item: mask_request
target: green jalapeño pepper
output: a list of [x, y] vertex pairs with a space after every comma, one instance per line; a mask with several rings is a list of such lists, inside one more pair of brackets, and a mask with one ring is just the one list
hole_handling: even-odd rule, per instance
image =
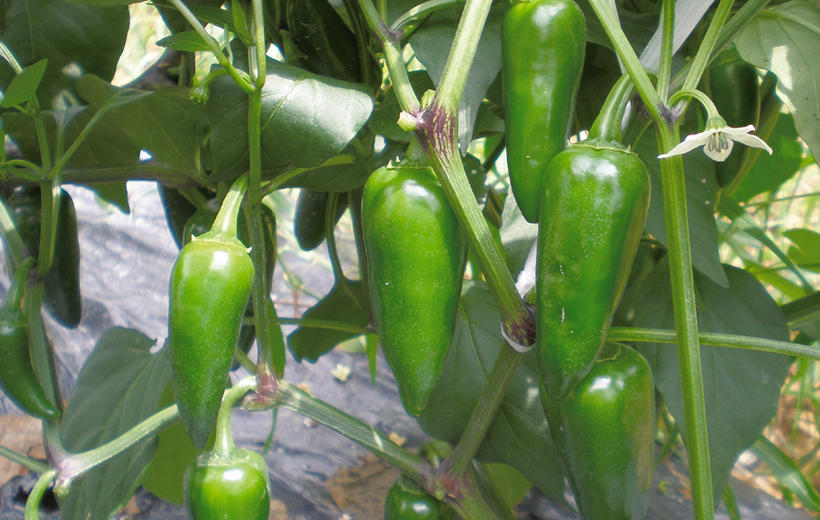
[[[760, 113], [760, 94], [755, 67], [742, 60], [735, 49], [722, 52], [708, 72], [708, 79], [710, 95], [716, 107], [729, 126], [740, 127], [751, 124], [757, 126]], [[721, 187], [728, 186], [738, 173], [745, 155], [749, 151], [749, 147], [734, 147], [728, 158], [723, 162], [715, 162], [718, 183]]]
[[[307, 252], [319, 246], [326, 237], [326, 225], [325, 218], [328, 202], [328, 192], [319, 192], [303, 188], [300, 192], [297, 200], [294, 217], [294, 233], [300, 248]], [[338, 197], [334, 222], [338, 222], [346, 210], [348, 198], [346, 193], [341, 193]]]
[[513, 194], [527, 222], [537, 222], [545, 167], [555, 154], [564, 148], [583, 64], [586, 37], [584, 15], [573, 0], [531, 0], [517, 2], [506, 12], [502, 28], [502, 75], [506, 121], [506, 150], [508, 169]]
[[182, 423], [197, 447], [201, 449], [205, 446], [212, 431], [230, 368], [242, 321], [253, 284], [254, 266], [246, 248], [236, 237], [237, 216], [247, 182], [245, 178], [240, 178], [234, 185], [225, 199], [211, 231], [194, 239], [182, 249], [172, 270], [170, 286], [169, 334], [173, 357], [173, 377], [176, 397]]
[[548, 165], [538, 235], [536, 292], [537, 296], [537, 350], [541, 375], [548, 394], [555, 399], [563, 397], [583, 378], [593, 365], [606, 336], [606, 332], [629, 275], [648, 211], [650, 190], [648, 170], [639, 157], [620, 145], [620, 116], [632, 87], [623, 79], [610, 95], [590, 132], [590, 139], [581, 144], [571, 146], [554, 157]]
[[0, 387], [17, 406], [28, 414], [42, 418], [52, 418], [58, 416], [58, 410], [47, 398], [34, 372], [30, 358], [27, 325], [21, 306], [26, 279], [34, 260], [31, 256], [20, 265], [14, 276], [5, 302], [0, 310]]
[[235, 386], [228, 393], [220, 405], [215, 434], [213, 451], [202, 453], [186, 469], [183, 482], [186, 507], [193, 520], [268, 520], [270, 506], [270, 498], [268, 472], [264, 459], [257, 453], [247, 450], [234, 448], [230, 425], [230, 418], [232, 407], [247, 391], [246, 387]]
[[[72, 199], [65, 190], [60, 190], [60, 203], [56, 224], [53, 263], [43, 282], [43, 304], [63, 325], [72, 328], [78, 326], [82, 317], [79, 264], [80, 254], [76, 213]], [[30, 254], [36, 258], [39, 254], [41, 225], [41, 190], [39, 186], [18, 186], [12, 193], [8, 201], [19, 233]]]
[[552, 400], [545, 391], [541, 394], [552, 438], [568, 477], [582, 516], [587, 520], [639, 520], [645, 516], [654, 463], [654, 436], [655, 428], [654, 387], [650, 367], [641, 354], [627, 346], [608, 343], [587, 376], [562, 400]]
[[363, 192], [362, 213], [363, 232], [365, 240], [374, 323], [386, 358], [395, 374], [404, 406], [411, 415], [419, 415], [423, 410], [439, 376], [452, 339], [465, 264], [466, 243], [460, 231], [458, 223], [432, 170], [422, 167], [397, 166], [380, 168], [369, 177]]
[[449, 520], [453, 518], [454, 512], [451, 507], [441, 502], [427, 492], [410, 479], [402, 475], [393, 483], [388, 492], [385, 503], [384, 520]]

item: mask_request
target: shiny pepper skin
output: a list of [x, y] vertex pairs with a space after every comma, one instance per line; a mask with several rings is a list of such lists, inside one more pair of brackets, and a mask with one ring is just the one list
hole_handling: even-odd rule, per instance
[[195, 239], [182, 249], [172, 271], [170, 287], [170, 340], [173, 356], [173, 374], [176, 399], [179, 407], [181, 422], [198, 448], [204, 448], [215, 422], [239, 333], [240, 327], [252, 288], [254, 267], [248, 252], [238, 240], [222, 241], [211, 239]]
[[564, 148], [582, 70], [586, 38], [584, 15], [573, 0], [532, 0], [517, 2], [506, 12], [502, 28], [502, 75], [506, 124], [506, 154], [512, 192], [525, 219], [530, 222], [537, 222], [545, 168], [552, 157]]
[[541, 396], [552, 438], [567, 474], [582, 516], [586, 520], [640, 520], [645, 516], [653, 473], [655, 420], [654, 387], [650, 367], [641, 354], [627, 346], [608, 343], [587, 376], [562, 400], [552, 400], [542, 388]]
[[649, 205], [650, 183], [647, 169], [638, 156], [624, 149], [579, 144], [568, 148], [554, 157], [548, 166], [538, 234], [537, 279], [537, 348], [540, 371], [548, 394], [555, 399], [563, 397], [583, 378], [593, 365], [602, 346], [616, 305], [624, 289], [642, 233]]
[[410, 479], [401, 475], [393, 484], [388, 491], [385, 503], [384, 520], [450, 520], [454, 518], [454, 513], [451, 507], [439, 501], [416, 484]]
[[199, 456], [187, 469], [184, 480], [185, 500], [188, 511], [193, 520], [268, 520], [270, 505], [269, 485], [266, 465], [263, 458], [255, 452], [244, 450], [235, 450], [229, 455], [220, 455], [210, 452]]
[[59, 413], [56, 407], [49, 401], [34, 372], [30, 357], [28, 327], [20, 306], [28, 267], [20, 270], [14, 278], [7, 298], [0, 310], [0, 387], [12, 401], [22, 410], [31, 415], [42, 418], [55, 418]]
[[419, 415], [424, 409], [440, 373], [452, 340], [465, 263], [466, 245], [455, 216], [432, 170], [427, 167], [382, 167], [369, 177], [363, 192], [362, 215], [374, 323], [386, 358], [396, 377], [402, 402], [410, 414]]

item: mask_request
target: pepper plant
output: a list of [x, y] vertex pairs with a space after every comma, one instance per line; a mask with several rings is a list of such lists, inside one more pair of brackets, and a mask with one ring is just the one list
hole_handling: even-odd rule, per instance
[[[269, 486], [260, 457], [234, 448], [229, 424], [232, 407], [258, 412], [287, 408], [355, 441], [403, 473], [401, 484], [387, 499], [388, 518], [403, 515], [398, 492], [422, 497], [427, 511], [481, 520], [514, 518], [483, 469], [486, 462], [502, 463], [517, 470], [532, 487], [561, 502], [567, 481], [584, 518], [643, 518], [657, 450], [663, 455], [685, 441], [694, 519], [711, 519], [718, 499], [732, 497], [727, 478], [736, 459], [746, 448], [784, 459], [760, 433], [777, 413], [778, 396], [793, 364], [805, 375], [818, 359], [820, 303], [811, 270], [819, 246], [814, 229], [789, 230], [790, 249], [756, 220], [754, 196], [771, 191], [809, 170], [820, 150], [816, 54], [820, 47], [820, 11], [811, 0], [688, 1], [516, 0], [156, 0], [154, 4], [171, 34], [164, 40], [176, 85], [115, 86], [111, 82], [128, 32], [130, 0], [9, 0], [0, 7], [0, 118], [7, 145], [1, 158], [0, 215], [6, 270], [14, 279], [3, 313], [9, 334], [1, 357], [25, 369], [0, 371], [0, 384], [11, 400], [43, 420], [47, 460], [39, 461], [0, 446], [0, 454], [41, 475], [27, 502], [26, 519], [34, 519], [44, 491], [52, 484], [65, 518], [107, 518], [121, 507], [163, 455], [151, 443], [178, 421], [194, 446], [186, 487], [188, 509], [196, 519], [231, 513], [265, 519]], [[169, 225], [181, 249], [170, 285], [169, 340], [156, 354], [139, 330], [108, 330], [86, 361], [73, 395], [61, 395], [55, 360], [65, 346], [48, 340], [42, 315], [49, 312], [68, 328], [81, 324], [76, 218], [64, 184], [82, 185], [121, 205], [126, 180], [149, 179], [158, 182]], [[344, 341], [364, 334], [372, 364], [379, 344], [396, 377], [402, 405], [428, 435], [447, 446], [443, 456], [416, 455], [364, 422], [289, 383], [287, 364], [316, 360]], [[284, 316], [270, 297], [277, 257], [275, 193], [299, 189], [295, 234], [306, 251], [326, 240], [335, 283], [303, 316]], [[116, 384], [129, 406], [94, 415], [111, 428], [93, 438], [80, 410], [95, 401], [94, 382], [109, 375], [110, 359], [117, 359]], [[333, 232], [343, 212], [350, 212], [359, 266], [357, 279], [344, 275]], [[91, 487], [127, 449], [130, 467], [116, 474], [118, 487], [102, 496]], [[790, 490], [810, 509], [820, 507], [809, 484], [792, 478]], [[246, 475], [246, 487], [225, 484], [226, 468]], [[180, 479], [151, 488], [160, 495], [184, 486]], [[248, 509], [224, 505], [235, 499]]]

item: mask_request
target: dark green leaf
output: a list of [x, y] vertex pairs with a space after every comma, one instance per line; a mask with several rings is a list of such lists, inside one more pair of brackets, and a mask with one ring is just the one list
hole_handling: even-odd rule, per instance
[[[62, 89], [70, 89], [76, 77], [84, 73], [95, 74], [109, 81], [113, 76], [125, 42], [129, 24], [128, 7], [99, 7], [75, 4], [64, 0], [12, 0], [6, 16], [6, 25], [0, 36], [23, 65], [48, 58], [48, 67], [38, 90], [38, 98], [44, 107], [50, 107], [54, 96]], [[13, 75], [12, 69], [0, 66], [0, 86], [5, 88]]]
[[184, 52], [210, 51], [210, 48], [200, 35], [194, 30], [187, 31], [176, 33], [157, 41], [157, 46], [165, 47]]
[[820, 271], [820, 234], [810, 229], [793, 229], [784, 232], [784, 235], [797, 246], [789, 248], [788, 255], [802, 268], [816, 272]]
[[95, 191], [100, 198], [114, 205], [126, 214], [131, 212], [127, 192], [126, 181], [119, 182], [93, 183], [86, 186]]
[[[111, 328], [101, 337], [95, 349], [87, 359], [77, 379], [77, 385], [66, 409], [60, 428], [60, 436], [68, 451], [79, 452], [93, 448], [113, 439], [157, 411], [161, 394], [171, 380], [171, 362], [166, 348], [157, 355], [150, 352], [154, 342], [133, 329]], [[106, 520], [126, 503], [136, 489], [156, 447], [155, 438], [150, 438], [135, 445], [87, 474], [72, 484], [70, 492], [61, 505], [62, 517]]]
[[[717, 229], [714, 216], [717, 187], [714, 164], [701, 150], [696, 150], [683, 156], [683, 165], [686, 177], [685, 182], [693, 267], [720, 285], [725, 287], [728, 283], [720, 262], [718, 251]], [[663, 209], [663, 195], [657, 146], [654, 132], [648, 131], [635, 147], [635, 151], [639, 154], [649, 168], [651, 183], [651, 202], [645, 229], [661, 243], [668, 247], [667, 237]]]
[[[423, 430], [431, 436], [453, 443], [458, 441], [482, 392], [498, 352], [509, 347], [501, 336], [500, 315], [485, 284], [465, 282], [457, 318], [454, 338], [441, 375], [425, 410], [418, 420]], [[545, 494], [558, 501], [563, 501], [564, 477], [554, 450], [539, 396], [538, 375], [535, 351], [531, 351], [521, 363], [478, 454], [484, 462], [500, 462], [513, 466]]]
[[328, 328], [313, 327], [309, 322], [298, 328], [288, 336], [288, 346], [295, 358], [300, 361], [304, 359], [314, 362], [341, 342], [359, 335], [370, 321], [370, 305], [366, 284], [357, 280], [346, 280], [336, 283], [327, 295], [303, 314], [302, 319], [309, 320], [318, 320], [344, 326], [348, 326], [353, 330], [336, 330]]
[[28, 101], [35, 99], [36, 91], [46, 70], [48, 59], [43, 59], [35, 63], [26, 67], [10, 81], [0, 106], [6, 108], [14, 107]]
[[[373, 99], [357, 85], [314, 75], [303, 70], [281, 64], [269, 64], [267, 78], [262, 97], [262, 156], [263, 170], [268, 177], [286, 167], [314, 167], [343, 150], [354, 138], [370, 117], [373, 106]], [[248, 170], [247, 96], [229, 77], [223, 77], [213, 81], [206, 111], [211, 124], [210, 147], [216, 169], [214, 179], [228, 179]]]
[[820, 495], [806, 476], [784, 452], [765, 437], [761, 436], [753, 446], [753, 451], [770, 470], [780, 486], [794, 495], [806, 509], [814, 513], [820, 512]]
[[820, 157], [820, 127], [817, 123], [820, 119], [820, 60], [816, 59], [820, 52], [820, 10], [815, 2], [810, 0], [793, 0], [760, 12], [738, 35], [735, 40], [737, 50], [744, 60], [762, 69], [772, 71], [777, 77], [777, 94], [794, 116], [795, 127], [800, 135], [807, 143], [814, 157]]
[[803, 149], [798, 141], [797, 133], [794, 128], [794, 119], [791, 114], [781, 113], [778, 118], [776, 125], [767, 142], [773, 150], [773, 154], [760, 153], [751, 169], [732, 196], [739, 202], [745, 202], [760, 193], [774, 190], [791, 177], [799, 170], [802, 163]]
[[538, 226], [528, 222], [524, 219], [517, 204], [512, 196], [508, 195], [505, 200], [500, 231], [502, 242], [510, 271], [515, 275], [521, 272], [528, 256], [537, 239]]
[[[740, 453], [752, 445], [777, 411], [780, 390], [792, 361], [789, 357], [756, 351], [702, 346], [701, 353], [714, 493], [719, 498], [729, 478], [731, 469]], [[729, 287], [725, 289], [699, 273], [694, 274], [698, 308], [698, 324], [701, 331], [744, 335], [784, 341], [789, 341], [789, 331], [782, 313], [763, 287], [753, 276], [737, 268], [725, 266]], [[661, 261], [639, 291], [637, 297], [628, 299], [634, 302], [635, 326], [674, 330], [673, 306], [670, 291], [668, 262]], [[645, 356], [652, 367], [656, 384], [674, 417], [685, 432], [684, 403], [678, 366], [678, 356], [674, 345], [639, 344], [638, 348]]]
[[[363, 158], [353, 157], [353, 161], [339, 161], [343, 164], [326, 164], [310, 170], [295, 177], [282, 186], [289, 187], [300, 187], [315, 191], [334, 192], [346, 192], [363, 186], [367, 178], [371, 172], [369, 158]], [[348, 150], [352, 156], [353, 150], [349, 146]]]

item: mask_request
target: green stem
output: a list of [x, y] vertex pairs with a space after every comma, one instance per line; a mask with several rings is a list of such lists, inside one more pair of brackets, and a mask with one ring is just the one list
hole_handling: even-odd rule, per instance
[[39, 509], [40, 503], [45, 492], [56, 476], [56, 470], [52, 469], [42, 474], [35, 485], [32, 489], [26, 502], [25, 511], [25, 520], [39, 520]]
[[[674, 156], [660, 161], [665, 225], [668, 240], [671, 284], [675, 323], [678, 339], [678, 358], [685, 409], [685, 426], [692, 491], [693, 509], [698, 520], [707, 520], [714, 518], [714, 508], [708, 436], [700, 350], [698, 339], [698, 326], [693, 276], [683, 166], [681, 156]], [[677, 128], [671, 132], [664, 132], [659, 128], [659, 149], [670, 150], [679, 140]]]
[[275, 397], [278, 404], [328, 427], [369, 450], [387, 462], [415, 480], [424, 481], [429, 478], [429, 466], [425, 460], [400, 447], [388, 438], [364, 422], [313, 397], [286, 381], [279, 381], [279, 386]]
[[0, 456], [25, 468], [33, 472], [43, 474], [51, 468], [49, 465], [37, 460], [19, 453], [3, 446], [0, 446]]
[[15, 266], [19, 265], [29, 253], [18, 232], [13, 218], [4, 200], [0, 197], [0, 229], [6, 248], [7, 255]]
[[[64, 411], [62, 407], [63, 400], [60, 394], [53, 351], [45, 331], [42, 318], [43, 284], [43, 277], [28, 277], [23, 303], [26, 320], [29, 330], [29, 345], [33, 368], [38, 380], [41, 384], [46, 395], [51, 403], [55, 403], [60, 412]], [[51, 421], [45, 421], [47, 431], [52, 429], [56, 430], [57, 423]]]
[[442, 468], [454, 477], [461, 477], [468, 468], [481, 445], [514, 376], [518, 366], [524, 356], [511, 348], [501, 349], [495, 361], [491, 372], [473, 411], [472, 415], [458, 442], [453, 451], [443, 463]]
[[682, 88], [676, 92], [670, 99], [670, 103], [675, 103], [680, 99], [686, 97], [693, 98], [702, 104], [707, 113], [707, 120], [706, 127], [715, 126], [726, 126], [725, 122], [719, 114], [718, 110], [711, 99], [704, 93], [696, 89], [688, 89]]
[[631, 79], [628, 75], [623, 75], [612, 88], [607, 97], [598, 115], [590, 128], [588, 138], [591, 140], [599, 140], [611, 144], [618, 144], [622, 143], [622, 123], [626, 107], [633, 90], [633, 85]]
[[9, 47], [0, 39], [0, 57], [6, 61], [12, 69], [15, 75], [18, 75], [22, 72], [23, 68], [19, 61]]
[[77, 454], [62, 453], [56, 457], [58, 476], [55, 491], [59, 496], [67, 492], [72, 482], [95, 467], [107, 461], [143, 440], [156, 434], [179, 418], [178, 407], [174, 404], [155, 413], [116, 438], [93, 449]]
[[366, 334], [375, 332], [372, 328], [366, 327], [356, 327], [343, 322], [338, 322], [334, 321], [308, 318], [294, 318], [280, 317], [276, 319], [277, 323], [285, 325], [297, 325], [306, 328], [315, 328], [353, 333], [358, 334]]
[[228, 456], [235, 450], [231, 427], [231, 417], [233, 407], [240, 403], [243, 397], [249, 392], [255, 389], [256, 385], [254, 378], [244, 378], [225, 392], [217, 415], [214, 444], [214, 450], [224, 456]]
[[169, 0], [173, 5], [201, 37], [215, 57], [220, 65], [226, 69], [228, 73], [240, 88], [247, 93], [253, 92], [254, 87], [247, 78], [245, 73], [241, 72], [234, 68], [228, 57], [223, 53], [219, 44], [205, 29], [196, 17], [184, 3], [182, 0]]
[[391, 30], [396, 31], [402, 31], [406, 26], [439, 10], [454, 6], [462, 3], [466, 0], [428, 0], [415, 6], [397, 18], [391, 25]]
[[665, 116], [664, 104], [652, 85], [649, 77], [621, 27], [617, 13], [612, 7], [608, 0], [588, 0], [612, 44], [618, 57], [621, 61], [632, 79], [634, 85], [649, 113], [659, 128], [666, 128], [667, 124]]
[[[820, 350], [814, 346], [755, 337], [729, 334], [701, 332], [698, 337], [700, 344], [717, 347], [723, 347], [766, 352], [790, 356], [796, 356], [820, 361]], [[645, 342], [669, 344], [677, 343], [677, 333], [671, 330], [625, 327], [614, 327], [609, 330], [607, 338], [612, 341], [629, 342]]]
[[683, 89], [690, 90], [696, 88], [711, 59], [724, 25], [730, 14], [734, 0], [720, 0], [718, 6], [695, 56], [691, 62], [686, 78], [683, 85]]
[[793, 329], [798, 326], [820, 320], [820, 291], [815, 291], [808, 295], [792, 301], [782, 306], [781, 308], [791, 329]]
[[254, 45], [256, 65], [256, 76], [254, 79], [254, 86], [256, 91], [261, 93], [263, 89], [266, 79], [266, 69], [267, 59], [265, 41], [266, 43], [264, 21], [264, 9], [262, 0], [252, 0], [253, 14]]
[[59, 214], [59, 206], [61, 202], [62, 192], [56, 179], [54, 181], [42, 183], [40, 192], [41, 198], [41, 223], [39, 241], [39, 252], [37, 269], [40, 274], [45, 275], [51, 268], [53, 262], [54, 250], [56, 239], [56, 221]]
[[662, 39], [657, 84], [658, 96], [662, 102], [666, 103], [668, 96], [671, 78], [672, 58], [674, 45], [675, 19], [675, 2], [672, 0], [663, 0], [662, 7]]
[[717, 39], [713, 50], [713, 54], [717, 53], [739, 33], [771, 0], [748, 0], [724, 25]]
[[248, 181], [246, 177], [242, 176], [236, 180], [223, 200], [219, 211], [209, 232], [203, 235], [202, 238], [218, 237], [222, 239], [236, 239], [237, 235], [237, 221], [248, 185]]
[[437, 87], [434, 104], [440, 106], [447, 113], [454, 114], [458, 108], [465, 84], [470, 71], [481, 35], [492, 4], [492, 0], [467, 0], [464, 7], [440, 82]]

